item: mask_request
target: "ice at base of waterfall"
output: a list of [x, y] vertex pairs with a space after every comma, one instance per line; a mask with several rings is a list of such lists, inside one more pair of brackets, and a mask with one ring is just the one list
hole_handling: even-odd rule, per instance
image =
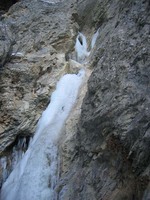
[[50, 103], [47, 108], [43, 113], [38, 123], [37, 130], [33, 139], [30, 145], [23, 158], [12, 172], [4, 184], [2, 188], [1, 195], [1, 200], [46, 200], [51, 199], [56, 200], [57, 196], [54, 189], [57, 182], [57, 167], [58, 163], [57, 158], [57, 140], [60, 134], [64, 124], [70, 112], [72, 107], [76, 100], [80, 86], [84, 77], [84, 70], [80, 70], [80, 71], [77, 75], [73, 74], [67, 74], [63, 76], [57, 84], [56, 89], [53, 93], [51, 97]]

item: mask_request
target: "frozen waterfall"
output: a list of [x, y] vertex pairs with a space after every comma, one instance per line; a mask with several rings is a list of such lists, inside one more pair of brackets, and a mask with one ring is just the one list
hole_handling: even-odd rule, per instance
[[[79, 32], [79, 33], [76, 39], [75, 50], [76, 50], [77, 56], [76, 60], [80, 63], [84, 63], [85, 60], [86, 62], [86, 58], [90, 55], [91, 51], [90, 51], [88, 51], [88, 47], [87, 43], [86, 38], [83, 34]], [[92, 50], [94, 47], [97, 39], [99, 35], [99, 28], [92, 37], [90, 48], [90, 50]]]
[[79, 33], [76, 39], [76, 42], [75, 49], [77, 53], [77, 61], [82, 63], [90, 54], [90, 52], [88, 52], [87, 47], [86, 37], [81, 33]]
[[52, 94], [50, 103], [47, 108], [43, 113], [41, 119], [39, 120], [37, 130], [33, 139], [30, 145], [23, 158], [12, 172], [4, 184], [2, 188], [1, 195], [1, 200], [53, 200], [57, 199], [57, 195], [55, 193], [55, 186], [57, 182], [57, 164], [58, 166], [57, 157], [57, 140], [63, 127], [64, 123], [67, 118], [69, 113], [75, 102], [77, 97], [79, 88], [82, 82], [84, 75], [84, 70], [80, 70], [77, 75], [73, 74], [67, 74], [63, 76], [57, 84], [56, 90]]
[[[58, 173], [59, 164], [58, 159], [58, 147], [57, 142], [61, 132], [64, 124], [76, 100], [78, 93], [79, 89], [85, 74], [85, 70], [80, 70], [78, 74], [67, 74], [63, 76], [57, 84], [56, 89], [53, 93], [51, 97], [50, 103], [47, 108], [43, 113], [38, 123], [36, 132], [33, 139], [30, 143], [29, 147], [22, 159], [16, 166], [13, 166], [13, 170], [12, 172], [2, 187], [1, 194], [1, 200], [57, 200], [57, 194], [55, 191], [55, 187], [59, 178]], [[90, 55], [90, 51], [87, 50], [88, 48], [85, 36], [80, 32], [77, 37], [76, 42], [75, 48], [77, 57], [76, 58], [77, 62], [81, 63], [85, 62], [87, 57]], [[93, 36], [91, 42], [90, 50], [94, 47], [99, 31], [97, 31]], [[6, 166], [7, 164], [5, 159], [1, 159], [1, 163], [4, 169], [3, 177], [6, 178]], [[16, 156], [14, 158], [18, 158], [15, 163], [21, 158]]]

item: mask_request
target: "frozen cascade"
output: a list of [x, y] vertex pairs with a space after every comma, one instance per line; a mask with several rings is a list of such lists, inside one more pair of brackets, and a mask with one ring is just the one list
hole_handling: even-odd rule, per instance
[[[0, 161], [0, 169], [2, 172], [2, 181], [5, 181], [8, 176], [7, 163], [7, 157], [5, 156], [1, 158]], [[1, 182], [0, 184], [2, 184]]]
[[13, 147], [12, 160], [12, 169], [14, 169], [19, 161], [21, 160], [24, 155], [25, 150], [26, 151], [28, 147], [28, 143], [26, 137], [22, 138], [21, 137], [18, 141], [18, 144], [17, 145]]
[[18, 163], [16, 167], [12, 172], [4, 184], [2, 188], [1, 195], [1, 199], [4, 200], [53, 200], [58, 199], [54, 189], [57, 181], [57, 164], [58, 166], [57, 157], [57, 140], [63, 127], [64, 123], [67, 118], [70, 111], [77, 97], [78, 91], [84, 77], [84, 70], [80, 70], [80, 71], [77, 75], [73, 74], [67, 74], [63, 76], [57, 84], [56, 89], [53, 93], [51, 97], [51, 101], [47, 108], [43, 113], [41, 118], [38, 123], [37, 130], [33, 139], [22, 160]]
[[79, 33], [76, 39], [75, 49], [77, 53], [77, 61], [81, 63], [90, 55], [90, 52], [88, 52], [87, 47], [86, 37], [81, 33]]
[[[78, 90], [84, 76], [84, 70], [81, 70], [78, 75], [68, 74], [63, 77], [62, 78], [57, 85], [56, 90], [52, 95], [51, 102], [47, 108], [43, 113], [41, 119], [39, 120], [36, 133], [32, 141], [30, 140], [28, 149], [24, 156], [24, 151], [27, 147], [27, 142], [25, 138], [19, 140], [18, 144], [13, 149], [12, 158], [4, 157], [0, 158], [0, 167], [3, 173], [3, 181], [5, 180], [7, 181], [3, 184], [1, 195], [1, 200], [28, 200], [32, 199], [39, 200], [53, 200], [58, 199], [54, 189], [57, 182], [58, 176], [58, 153], [57, 140], [58, 138], [64, 123], [74, 103], [77, 96]], [[90, 54], [90, 51], [87, 50], [87, 46], [86, 37], [80, 32], [77, 37], [76, 42], [75, 48], [77, 56], [76, 60], [80, 63], [85, 63], [86, 59]], [[91, 51], [94, 46], [97, 38], [99, 34], [99, 29], [93, 36], [91, 42]], [[7, 169], [8, 163], [10, 163], [10, 158], [12, 163], [11, 170], [13, 169], [12, 173], [10, 174], [10, 170]]]
[[[76, 60], [80, 63], [84, 63], [86, 60], [86, 58], [90, 55], [91, 51], [87, 51], [89, 50], [88, 49], [86, 38], [83, 34], [79, 32], [79, 33], [76, 39], [75, 50], [76, 50], [77, 56]], [[90, 48], [90, 50], [92, 50], [94, 47], [97, 39], [99, 35], [99, 28], [92, 37]]]

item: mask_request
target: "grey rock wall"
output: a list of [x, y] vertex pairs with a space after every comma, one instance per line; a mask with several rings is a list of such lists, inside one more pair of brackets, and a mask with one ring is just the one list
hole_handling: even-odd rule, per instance
[[[149, 1], [141, 1], [136, 0], [132, 1], [78, 1], [81, 8], [81, 17], [88, 20], [81, 23], [83, 30], [90, 28], [92, 23], [95, 22], [95, 27], [100, 26], [100, 33], [96, 46], [90, 58], [90, 67], [93, 68], [93, 72], [88, 82], [88, 91], [84, 99], [82, 106], [82, 110], [76, 137], [76, 143], [77, 155], [70, 167], [69, 172], [63, 176], [65, 177], [60, 195], [60, 199], [77, 199], [85, 200], [89, 199], [104, 200], [109, 199], [113, 200], [134, 199], [138, 200], [145, 199], [150, 199], [148, 186], [150, 175], [150, 120], [150, 114], [149, 110], [150, 104], [150, 58], [149, 54], [150, 50], [149, 40], [150, 26], [149, 27], [150, 17], [150, 6]], [[90, 2], [91, 12], [88, 8]], [[90, 25], [87, 21], [92, 19]]]
[[[49, 96], [54, 89], [57, 81], [61, 75], [67, 72], [65, 60], [65, 53], [74, 46], [74, 38], [76, 34], [76, 24], [74, 24], [71, 18], [71, 3], [59, 2], [53, 4], [45, 1], [25, 1], [21, 1], [12, 6], [7, 13], [3, 15], [1, 19], [0, 44], [0, 63], [1, 67], [0, 76], [0, 88], [1, 92], [0, 103], [0, 107], [1, 111], [0, 116], [0, 153], [6, 149], [15, 139], [18, 135], [22, 136], [27, 135], [32, 135], [35, 130], [35, 126], [41, 113], [45, 108], [49, 101]], [[69, 13], [65, 10], [70, 10]]]
[[[49, 94], [54, 90], [56, 82], [64, 73], [71, 72], [65, 59], [74, 51], [75, 38], [79, 29], [87, 36], [89, 42], [94, 30], [99, 29], [100, 34], [97, 40], [96, 45], [92, 51], [87, 64], [90, 68], [89, 73], [93, 71], [88, 82], [88, 88], [84, 87], [79, 97], [79, 103], [74, 107], [80, 109], [76, 112], [74, 108], [75, 116], [71, 115], [66, 124], [66, 130], [59, 143], [61, 167], [60, 168], [60, 178], [57, 188], [60, 200], [142, 200], [146, 200], [150, 199], [150, 188], [149, 184], [150, 172], [150, 153], [149, 149], [150, 145], [150, 114], [149, 110], [150, 104], [150, 70], [149, 66], [150, 60], [149, 54], [150, 50], [150, 29], [149, 25], [150, 21], [150, 4], [148, 0], [129, 0], [121, 1], [117, 0], [113, 1], [107, 0], [70, 0], [58, 1], [54, 4], [40, 0], [36, 1], [23, 0], [19, 2], [9, 9], [9, 11], [1, 17], [0, 44], [0, 59], [1, 64], [0, 79], [0, 88], [1, 92], [0, 101], [0, 151], [1, 155], [13, 144], [17, 137], [31, 136], [34, 132], [37, 121], [49, 100]], [[87, 91], [81, 107], [82, 96]], [[78, 119], [81, 111], [79, 122]]]
[[49, 102], [51, 93], [55, 90], [56, 82], [66, 73], [72, 73], [72, 68], [71, 70], [65, 58], [65, 54], [74, 47], [75, 37], [77, 33], [78, 26], [72, 15], [73, 9], [71, 2], [65, 1], [48, 1], [41, 0], [35, 1], [23, 0], [13, 5], [5, 14], [1, 15], [0, 22], [0, 101], [0, 158], [2, 157], [7, 160], [6, 167], [8, 169], [3, 169], [2, 163], [0, 161], [0, 185], [1, 187], [3, 170], [8, 172], [7, 177], [12, 168], [13, 146], [17, 144], [20, 138], [29, 137], [33, 136], [37, 122], [39, 118]]

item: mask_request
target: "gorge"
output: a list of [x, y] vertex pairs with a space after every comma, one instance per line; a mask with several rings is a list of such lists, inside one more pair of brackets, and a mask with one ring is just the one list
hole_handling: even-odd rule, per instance
[[[81, 68], [77, 75], [73, 74], [67, 74], [63, 76], [57, 84], [56, 89], [52, 94], [51, 98], [50, 103], [47, 108], [43, 113], [37, 125], [37, 129], [35, 135], [28, 148], [24, 156], [20, 159], [12, 172], [4, 184], [2, 188], [1, 195], [1, 199], [8, 200], [11, 198], [11, 200], [24, 199], [24, 200], [33, 199], [37, 200], [44, 199], [57, 199], [57, 194], [55, 190], [55, 187], [59, 178], [59, 167], [58, 151], [57, 142], [63, 129], [64, 124], [75, 102], [77, 97], [79, 88], [82, 83], [82, 79], [84, 78], [85, 70]], [[85, 36], [80, 33], [76, 41], [76, 45], [77, 60], [85, 61], [85, 57], [88, 55], [87, 50], [87, 45]], [[79, 45], [79, 36], [81, 41], [84, 40]], [[5, 170], [6, 166], [2, 169]]]
[[[150, 4], [148, 0], [127, 0], [123, 1], [97, 0], [21, 0], [10, 7], [8, 11], [2, 11], [0, 15], [0, 88], [1, 93], [0, 102], [0, 173], [1, 199], [14, 200], [38, 199], [45, 200], [49, 199], [70, 200], [150, 200], [150, 195], [150, 125], [150, 108], [150, 70], [149, 66], [150, 60], [149, 54], [150, 50]], [[57, 139], [52, 137], [57, 131], [61, 133]], [[17, 172], [19, 167], [25, 171]], [[23, 158], [22, 164], [16, 164]], [[61, 118], [66, 120], [59, 124]], [[42, 123], [46, 128], [40, 128]], [[52, 145], [50, 138], [55, 141]], [[57, 97], [57, 88], [60, 92]], [[5, 6], [0, 4], [0, 9]], [[18, 190], [17, 195], [13, 190]], [[54, 126], [51, 129], [49, 123]], [[72, 99], [77, 97], [76, 102]], [[27, 160], [29, 165], [25, 166]], [[31, 194], [29, 189], [33, 189]], [[24, 177], [21, 179], [17, 176]]]

